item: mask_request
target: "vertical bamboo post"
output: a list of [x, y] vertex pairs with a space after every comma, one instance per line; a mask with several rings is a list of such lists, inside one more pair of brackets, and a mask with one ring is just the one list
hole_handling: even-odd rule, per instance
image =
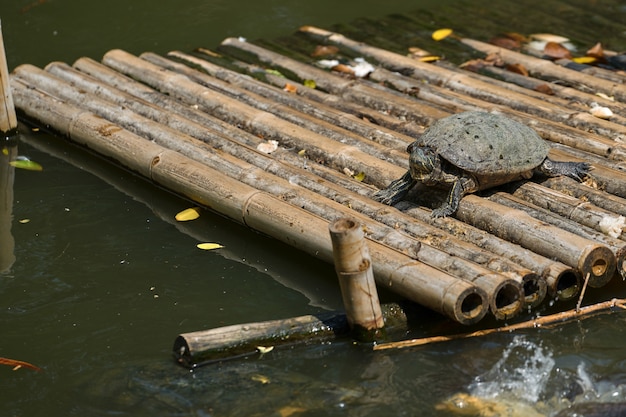
[[374, 278], [370, 255], [365, 240], [362, 228], [357, 221], [349, 218], [342, 218], [328, 225], [332, 241], [334, 264], [338, 276], [347, 318], [353, 334], [356, 339], [363, 342], [371, 342], [381, 338], [383, 334], [384, 322]]
[[0, 132], [6, 134], [17, 128], [17, 120], [13, 101], [9, 84], [9, 75], [1, 27], [1, 20], [0, 22]]

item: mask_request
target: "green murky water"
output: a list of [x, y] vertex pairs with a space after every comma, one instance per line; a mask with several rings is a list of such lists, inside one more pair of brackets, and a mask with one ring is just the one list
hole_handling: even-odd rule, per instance
[[[342, 307], [332, 268], [209, 212], [193, 223], [177, 224], [172, 217], [190, 204], [42, 131], [33, 133], [23, 125], [15, 152], [43, 164], [44, 172], [2, 170], [2, 181], [9, 182], [12, 202], [2, 207], [0, 245], [5, 272], [0, 274], [0, 356], [28, 361], [44, 369], [40, 373], [0, 366], [0, 416], [216, 416], [449, 415], [449, 411], [437, 411], [434, 406], [455, 393], [464, 392], [535, 407], [546, 415], [567, 404], [554, 402], [578, 394], [577, 403], [626, 401], [626, 314], [617, 312], [559, 328], [525, 332], [522, 339], [510, 334], [378, 354], [346, 342], [275, 350], [261, 358], [249, 358], [188, 371], [173, 364], [170, 347], [179, 333], [237, 323], [297, 316]], [[624, 16], [625, 10], [596, 2], [576, 2], [586, 5], [568, 8], [552, 2], [529, 2], [537, 7], [510, 15], [477, 2], [455, 1], [448, 12], [435, 2], [379, 1], [342, 2], [232, 1], [145, 2], [131, 1], [92, 2], [71, 0], [23, 1], [6, 0], [0, 5], [3, 33], [10, 67], [27, 62], [42, 66], [53, 60], [71, 62], [81, 56], [100, 57], [107, 49], [122, 48], [134, 53], [213, 46], [228, 36], [266, 38], [287, 35], [304, 23], [324, 26], [421, 8], [425, 27], [453, 26], [479, 38], [506, 28], [517, 31], [553, 31], [545, 22], [568, 20], [569, 24], [558, 32], [580, 40], [608, 39], [613, 49], [626, 46], [626, 30], [614, 16]], [[471, 8], [473, 15], [492, 16], [490, 25], [464, 21], [462, 12]], [[194, 245], [203, 241], [223, 243], [225, 248], [215, 252], [198, 251]], [[623, 286], [615, 285], [595, 297], [624, 296]], [[424, 319], [443, 327], [445, 322], [425, 312]], [[406, 38], [423, 36], [417, 31]]]

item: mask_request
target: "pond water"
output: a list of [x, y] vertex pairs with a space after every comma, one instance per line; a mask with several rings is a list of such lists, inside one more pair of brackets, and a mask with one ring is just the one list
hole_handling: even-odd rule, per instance
[[[553, 415], [573, 402], [580, 408], [599, 410], [600, 404], [626, 402], [626, 313], [616, 312], [563, 326], [380, 352], [345, 341], [277, 349], [267, 354], [188, 370], [175, 365], [170, 354], [175, 337], [181, 333], [238, 323], [291, 317], [342, 308], [334, 268], [207, 211], [195, 222], [175, 223], [174, 215], [192, 204], [65, 142], [61, 137], [22, 125], [16, 145], [7, 143], [11, 152], [28, 157], [44, 166], [41, 172], [9, 169], [6, 157], [0, 156], [0, 182], [6, 204], [0, 208], [0, 352], [0, 357], [29, 361], [43, 369], [39, 372], [0, 366], [0, 416], [285, 416], [450, 415], [465, 400], [465, 415], [476, 415], [464, 394], [482, 400], [482, 410], [494, 410], [490, 415]], [[530, 2], [555, 6], [553, 12], [527, 10], [528, 20], [518, 11], [509, 16], [493, 10], [493, 27], [476, 27], [462, 19], [463, 9], [475, 6], [469, 1], [449, 2], [450, 13], [436, 2], [372, 1], [222, 1], [152, 2], [142, 1], [6, 0], [0, 6], [3, 33], [10, 68], [26, 62], [42, 66], [53, 60], [71, 62], [81, 56], [99, 57], [109, 49], [122, 48], [134, 53], [213, 46], [228, 36], [245, 36], [251, 39], [288, 35], [302, 24], [328, 26], [366, 16], [377, 17], [421, 8], [432, 25], [461, 27], [470, 35], [486, 38], [482, 31], [508, 30], [524, 32], [553, 30], [543, 22], [561, 19], [566, 34], [580, 33], [580, 40], [609, 39], [614, 49], [626, 49], [626, 27], [615, 32], [626, 13], [622, 6], [580, 1], [579, 14], [558, 16], [564, 5], [556, 2]], [[423, 310], [423, 325], [414, 330], [413, 336], [459, 330], [435, 314]], [[589, 294], [587, 302], [625, 296], [623, 282], [615, 282], [603, 291]], [[200, 242], [219, 242], [225, 248], [205, 253], [194, 246]]]

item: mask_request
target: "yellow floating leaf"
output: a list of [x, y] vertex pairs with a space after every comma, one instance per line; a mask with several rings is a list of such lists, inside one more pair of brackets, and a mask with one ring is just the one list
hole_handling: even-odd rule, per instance
[[25, 224], [30, 222], [30, 219], [20, 219], [18, 222], [21, 224]]
[[572, 61], [577, 63], [580, 64], [589, 64], [593, 63], [597, 61], [597, 58], [590, 56], [584, 56], [582, 57], [576, 57], [572, 58]]
[[451, 35], [453, 32], [453, 30], [449, 28], [443, 28], [437, 30], [432, 33], [432, 39], [436, 41], [440, 41]]
[[303, 85], [309, 88], [315, 89], [316, 87], [316, 83], [314, 80], [308, 79], [306, 80], [304, 80]]
[[254, 381], [259, 382], [263, 384], [268, 384], [270, 383], [270, 379], [267, 377], [263, 375], [259, 374], [255, 374], [251, 376], [251, 379]]
[[352, 177], [358, 181], [361, 182], [365, 179], [365, 174], [364, 172], [360, 172]]
[[199, 218], [200, 214], [199, 215], [200, 209], [199, 207], [192, 207], [194, 208], [189, 208], [182, 211], [176, 214], [175, 219], [180, 222], [194, 220], [198, 218]]
[[2, 150], [3, 155], [5, 155], [5, 156], [9, 154], [9, 152], [7, 148], [5, 146]]
[[9, 162], [10, 165], [15, 167], [17, 168], [34, 171], [42, 171], [43, 169], [41, 165], [36, 162], [26, 159], [20, 158]]
[[197, 245], [198, 248], [204, 250], [212, 250], [216, 249], [223, 248], [223, 246], [219, 244], [215, 243], [201, 243]]
[[262, 346], [257, 346], [257, 350], [262, 354], [268, 353], [272, 351], [275, 348], [272, 346], [268, 347]]
[[295, 414], [307, 411], [306, 409], [300, 407], [296, 407], [288, 405], [289, 406], [282, 407], [278, 412], [280, 416], [281, 417], [289, 417]]

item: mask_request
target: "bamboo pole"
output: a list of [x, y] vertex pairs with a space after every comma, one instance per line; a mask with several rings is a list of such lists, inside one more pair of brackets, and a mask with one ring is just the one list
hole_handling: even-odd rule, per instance
[[512, 63], [519, 63], [525, 66], [533, 75], [541, 78], [552, 79], [563, 81], [576, 86], [581, 89], [595, 93], [603, 93], [609, 96], [613, 96], [621, 102], [626, 102], [626, 86], [588, 75], [556, 65], [549, 60], [541, 59], [530, 56], [472, 39], [464, 38], [460, 41], [470, 47], [486, 54], [497, 53], [505, 62]]
[[[18, 80], [13, 78], [14, 96], [19, 107], [24, 110], [27, 116], [69, 136], [73, 140], [164, 186], [238, 222], [289, 244], [294, 247], [328, 262], [332, 261], [332, 251], [326, 234], [327, 222], [303, 210], [292, 206], [276, 198], [233, 179], [222, 173], [156, 144], [148, 141], [82, 109], [62, 103], [56, 99], [27, 86]], [[446, 274], [376, 242], [370, 242], [377, 283], [461, 323], [468, 324], [477, 323], [486, 313], [486, 294], [474, 285]]]
[[[598, 243], [604, 245], [612, 251], [615, 257], [617, 272], [624, 278], [626, 274], [624, 269], [626, 260], [626, 243], [622, 240], [610, 236], [585, 225], [572, 220], [555, 210], [548, 204], [543, 204], [537, 205], [532, 202], [538, 199], [536, 196], [530, 199], [521, 198], [515, 193], [512, 195], [502, 192], [498, 192], [491, 195], [489, 199], [494, 202], [513, 209], [523, 211], [539, 221], [546, 222], [563, 230]], [[606, 277], [598, 282], [594, 282], [594, 286], [602, 286], [609, 282], [610, 277]]]
[[614, 254], [608, 247], [578, 236], [534, 219], [525, 212], [508, 208], [473, 195], [468, 195], [463, 198], [456, 214], [457, 218], [483, 229], [549, 257], [553, 257], [577, 269], [581, 276], [591, 275], [589, 285], [593, 287], [600, 287], [606, 284], [612, 277], [616, 269], [616, 260]]
[[[348, 335], [350, 329], [346, 314], [337, 312], [330, 312], [317, 315], [308, 315], [284, 319], [233, 325], [179, 334], [174, 342], [173, 353], [177, 362], [186, 367], [193, 368], [215, 361], [260, 354], [266, 349], [300, 343], [311, 343], [327, 341]], [[417, 313], [408, 303], [390, 303], [381, 306], [381, 315], [388, 331], [396, 333], [408, 330], [409, 322], [419, 320]]]
[[334, 222], [330, 223], [329, 228], [333, 250], [334, 263], [342, 294], [347, 320], [354, 336], [359, 342], [372, 342], [382, 338], [384, 333], [384, 321], [373, 275], [371, 260], [362, 227], [356, 220], [349, 218], [341, 218]]
[[514, 188], [513, 195], [542, 208], [547, 209], [579, 224], [586, 226], [599, 232], [603, 232], [600, 223], [606, 218], [613, 218], [617, 217], [614, 212], [598, 207], [592, 203], [553, 189], [531, 182], [526, 182]]
[[11, 231], [13, 219], [14, 189], [15, 172], [15, 168], [8, 163], [17, 157], [17, 146], [13, 139], [10, 144], [2, 145], [6, 152], [0, 153], [0, 274], [9, 271], [16, 259], [14, 251], [15, 247], [15, 241]]
[[17, 128], [17, 119], [15, 111], [14, 104], [9, 84], [9, 75], [3, 38], [1, 24], [0, 20], [0, 101], [0, 133], [7, 135]]
[[[315, 193], [299, 189], [292, 184], [294, 177], [307, 176], [308, 173], [282, 166], [276, 171], [287, 175], [284, 182], [242, 163], [236, 158], [230, 158], [222, 154], [215, 154], [211, 148], [194, 143], [192, 139], [123, 110], [93, 97], [87, 97], [80, 91], [68, 90], [59, 79], [53, 79], [42, 71], [30, 66], [22, 66], [15, 71], [16, 76], [38, 85], [57, 96], [75, 103], [159, 143], [216, 168], [248, 184], [280, 196], [289, 195], [290, 202], [330, 221], [351, 212], [342, 204], [333, 204], [322, 199]], [[370, 237], [409, 254], [417, 259], [467, 280], [474, 282], [488, 294], [490, 308], [497, 318], [502, 319], [516, 315], [524, 305], [524, 285], [530, 293], [526, 296], [532, 305], [535, 305], [545, 297], [545, 286], [532, 271], [522, 271], [509, 268], [505, 275], [491, 271], [436, 248], [410, 240], [406, 235], [398, 235], [395, 229], [382, 226], [367, 217], [359, 217], [366, 225]], [[270, 162], [265, 161], [256, 164], [267, 170]], [[471, 252], [464, 257], [469, 258], [476, 257], [475, 253]], [[245, 149], [240, 149], [236, 157], [241, 157]], [[318, 184], [318, 180], [312, 179], [309, 184]], [[268, 158], [255, 153], [262, 159]], [[523, 272], [521, 276], [516, 272]]]

